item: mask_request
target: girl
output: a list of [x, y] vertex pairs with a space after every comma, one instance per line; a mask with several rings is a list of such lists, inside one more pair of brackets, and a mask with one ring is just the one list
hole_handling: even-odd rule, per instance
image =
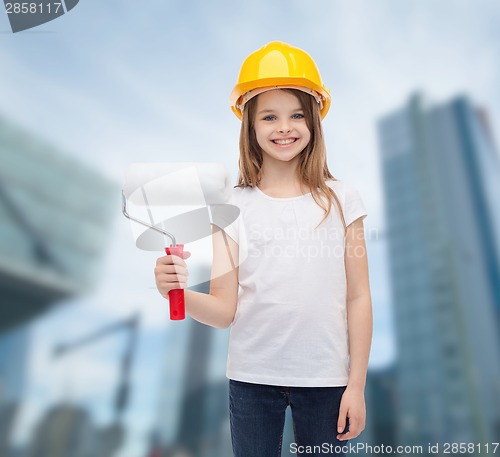
[[[280, 455], [286, 407], [291, 406], [295, 439], [291, 451], [300, 455], [322, 454], [344, 455], [340, 446], [360, 434], [365, 425], [364, 392], [372, 332], [372, 311], [363, 223], [366, 212], [358, 191], [345, 182], [336, 180], [328, 170], [321, 121], [329, 110], [330, 94], [324, 87], [314, 61], [302, 50], [282, 42], [271, 42], [250, 55], [242, 65], [238, 82], [231, 95], [231, 108], [242, 121], [240, 139], [239, 179], [234, 191], [234, 204], [240, 208], [240, 219], [223, 230], [213, 225], [213, 259], [210, 294], [185, 290], [186, 312], [198, 321], [219, 328], [231, 326], [226, 374], [229, 380], [230, 419], [233, 450], [236, 457], [268, 457]], [[165, 256], [158, 259], [155, 273], [157, 288], [165, 298], [171, 289], [185, 288], [188, 273], [185, 261], [190, 255], [187, 251], [183, 257]]]

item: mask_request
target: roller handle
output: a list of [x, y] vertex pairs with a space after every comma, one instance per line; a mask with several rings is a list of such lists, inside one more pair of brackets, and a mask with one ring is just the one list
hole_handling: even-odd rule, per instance
[[[181, 320], [185, 319], [185, 313], [184, 290], [182, 289], [174, 289], [169, 291], [170, 319], [173, 320]], [[184, 244], [176, 244], [176, 246], [169, 245], [171, 246], [165, 248], [167, 255], [176, 255], [182, 258]]]

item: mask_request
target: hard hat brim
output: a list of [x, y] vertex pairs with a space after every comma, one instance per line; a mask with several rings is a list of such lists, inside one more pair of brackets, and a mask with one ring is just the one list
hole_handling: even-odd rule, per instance
[[237, 85], [233, 90], [230, 96], [230, 103], [232, 110], [241, 121], [244, 107], [249, 100], [258, 95], [267, 91], [278, 89], [283, 89], [288, 88], [300, 90], [314, 97], [318, 103], [320, 108], [321, 117], [324, 118], [329, 110], [331, 98], [329, 89], [323, 88], [311, 88], [311, 82], [307, 80], [303, 80], [295, 77], [293, 80], [304, 84], [293, 84], [292, 79], [288, 78], [281, 84], [274, 78], [270, 79], [271, 84], [265, 86], [265, 80], [259, 80], [258, 85], [254, 82], [250, 82]]

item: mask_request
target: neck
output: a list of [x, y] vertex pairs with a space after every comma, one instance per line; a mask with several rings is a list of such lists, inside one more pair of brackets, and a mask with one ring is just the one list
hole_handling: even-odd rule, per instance
[[262, 167], [262, 178], [259, 187], [261, 190], [266, 189], [279, 189], [283, 191], [292, 191], [290, 192], [299, 191], [300, 193], [304, 190], [303, 187], [302, 182], [297, 173], [298, 161], [270, 163], [264, 160]]

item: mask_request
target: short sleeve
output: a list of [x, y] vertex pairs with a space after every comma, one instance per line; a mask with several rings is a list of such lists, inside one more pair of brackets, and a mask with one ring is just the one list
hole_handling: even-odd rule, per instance
[[347, 227], [353, 222], [359, 218], [364, 219], [367, 215], [366, 209], [363, 201], [357, 189], [349, 183], [344, 182], [344, 216]]

